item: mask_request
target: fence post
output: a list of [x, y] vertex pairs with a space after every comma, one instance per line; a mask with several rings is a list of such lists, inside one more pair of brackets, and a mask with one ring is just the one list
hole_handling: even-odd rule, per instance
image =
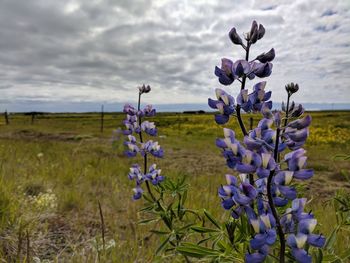
[[101, 119], [100, 128], [100, 132], [103, 133], [104, 125], [104, 105], [102, 105], [101, 108]]
[[4, 114], [5, 120], [6, 125], [9, 125], [9, 119], [7, 109], [6, 109]]

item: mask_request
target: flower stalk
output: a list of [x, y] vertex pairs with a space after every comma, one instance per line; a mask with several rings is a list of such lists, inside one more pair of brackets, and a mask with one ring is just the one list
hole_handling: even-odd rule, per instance
[[[216, 89], [217, 100], [207, 99], [210, 107], [219, 111], [215, 116], [215, 121], [219, 124], [224, 124], [228, 122], [235, 109], [238, 122], [244, 137], [243, 142], [238, 141], [233, 130], [224, 128], [224, 139], [216, 139], [216, 144], [222, 151], [229, 168], [238, 173], [238, 177], [228, 174], [226, 176], [227, 185], [222, 185], [218, 191], [223, 208], [230, 211], [234, 219], [246, 217], [252, 231], [247, 231], [251, 237], [249, 244], [250, 248], [246, 255], [246, 262], [263, 262], [270, 254], [269, 249], [279, 239], [279, 256], [280, 262], [285, 262], [286, 245], [290, 246], [292, 256], [299, 262], [310, 262], [311, 257], [304, 248], [305, 244], [318, 247], [323, 247], [325, 238], [321, 235], [310, 234], [317, 222], [312, 213], [307, 214], [303, 212], [305, 199], [297, 199], [297, 189], [291, 184], [292, 180], [306, 180], [313, 176], [313, 170], [306, 168], [305, 150], [301, 148], [308, 137], [308, 127], [312, 121], [310, 115], [290, 122], [290, 118], [298, 118], [305, 112], [301, 105], [295, 107], [294, 101], [290, 104], [290, 96], [299, 90], [298, 84], [291, 83], [285, 87], [288, 94], [287, 109], [282, 106], [282, 111], [272, 111], [271, 91], [265, 92], [266, 80], [253, 85], [253, 91], [249, 94], [246, 85], [247, 79], [262, 78], [270, 76], [273, 66], [271, 62], [275, 57], [275, 51], [272, 47], [270, 51], [261, 54], [249, 62], [250, 47], [263, 37], [265, 33], [264, 27], [253, 20], [250, 32], [246, 34], [247, 46], [244, 45], [235, 28], [231, 29], [229, 36], [234, 45], [241, 45], [245, 51], [245, 59], [241, 59], [234, 62], [226, 58], [222, 59], [221, 68], [216, 67], [215, 74], [221, 84], [226, 86], [230, 85], [236, 80], [241, 81], [240, 89], [235, 103], [233, 96], [220, 89]], [[240, 111], [261, 113], [262, 117], [256, 128], [251, 128], [248, 134], [244, 124]], [[284, 154], [283, 162], [287, 162], [287, 168], [283, 168], [279, 155], [288, 148], [291, 152]], [[282, 209], [292, 202], [292, 208], [287, 208], [283, 214], [279, 215], [277, 208]]]

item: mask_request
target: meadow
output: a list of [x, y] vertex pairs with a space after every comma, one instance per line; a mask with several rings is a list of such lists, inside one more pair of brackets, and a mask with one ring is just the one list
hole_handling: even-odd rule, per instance
[[[31, 262], [132, 262], [177, 261], [181, 262], [182, 258], [164, 259], [154, 256], [156, 249], [161, 241], [160, 237], [148, 232], [149, 226], [137, 224], [144, 216], [139, 211], [142, 202], [132, 200], [132, 184], [127, 177], [128, 170], [131, 164], [140, 160], [131, 160], [124, 157], [123, 137], [116, 130], [121, 124], [124, 114], [105, 113], [104, 132], [100, 133], [100, 114], [49, 114], [38, 116], [31, 125], [31, 117], [20, 114], [10, 115], [10, 125], [0, 124], [0, 262], [23, 262], [29, 257]], [[215, 139], [222, 136], [222, 127], [213, 122], [213, 114], [188, 114], [160, 113], [154, 119], [159, 131], [159, 143], [164, 147], [165, 157], [156, 162], [166, 177], [178, 178], [185, 175], [192, 189], [188, 194], [188, 206], [193, 209], [205, 208], [223, 221], [230, 216], [220, 207], [220, 200], [217, 195], [217, 189], [224, 181], [224, 174], [230, 171], [215, 144]], [[308, 152], [308, 167], [315, 169], [315, 176], [301, 187], [302, 192], [312, 201], [307, 205], [315, 214], [320, 224], [320, 230], [324, 235], [330, 236], [337, 222], [334, 198], [338, 194], [350, 195], [350, 161], [343, 158], [350, 154], [350, 111], [335, 111], [333, 112], [312, 112], [313, 121], [310, 130], [310, 134], [305, 147]], [[350, 234], [346, 228], [339, 230], [335, 243], [335, 253], [341, 253], [350, 243]], [[102, 254], [102, 240], [101, 221], [98, 202], [100, 202], [104, 220], [106, 246]], [[248, 128], [250, 116], [255, 126], [261, 116], [245, 114], [243, 118]], [[227, 126], [237, 131], [238, 138], [242, 138], [236, 123], [233, 119]]]

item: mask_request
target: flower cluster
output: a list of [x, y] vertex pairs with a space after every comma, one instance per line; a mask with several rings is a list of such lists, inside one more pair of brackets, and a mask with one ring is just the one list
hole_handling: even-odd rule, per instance
[[[306, 180], [313, 176], [313, 170], [306, 168], [306, 151], [302, 148], [308, 136], [311, 119], [309, 115], [302, 117], [304, 110], [301, 104], [297, 106], [289, 101], [290, 97], [299, 90], [298, 84], [291, 83], [285, 87], [288, 95], [287, 106], [283, 102], [282, 111], [272, 111], [271, 92], [265, 92], [266, 81], [255, 84], [251, 93], [245, 87], [246, 79], [261, 78], [267, 77], [271, 74], [272, 66], [271, 62], [275, 56], [274, 48], [251, 61], [248, 60], [250, 46], [263, 37], [265, 29], [254, 21], [251, 28], [250, 32], [246, 34], [245, 45], [233, 27], [228, 36], [235, 45], [241, 45], [246, 51], [246, 59], [233, 62], [227, 58], [222, 59], [221, 68], [216, 67], [215, 73], [222, 85], [231, 85], [236, 79], [242, 84], [236, 100], [238, 106], [234, 106], [235, 100], [231, 95], [220, 89], [216, 90], [217, 100], [207, 99], [210, 107], [219, 111], [214, 120], [219, 124], [226, 124], [235, 111], [244, 136], [243, 142], [237, 140], [234, 131], [224, 127], [224, 138], [216, 140], [216, 145], [220, 148], [229, 168], [233, 169], [240, 176], [226, 175], [227, 185], [220, 186], [218, 193], [222, 201], [222, 208], [230, 210], [233, 218], [237, 219], [242, 216], [246, 216], [254, 232], [250, 241], [250, 250], [246, 255], [246, 262], [263, 262], [269, 254], [270, 247], [279, 239], [280, 245], [280, 261], [284, 263], [285, 247], [285, 239], [293, 257], [299, 262], [311, 262], [311, 257], [304, 248], [308, 246], [322, 247], [325, 242], [325, 236], [313, 234], [317, 222], [312, 213], [304, 213], [306, 198], [297, 199], [297, 191], [294, 185], [296, 180]], [[240, 113], [241, 109], [247, 112], [261, 112], [262, 118], [256, 127], [247, 133], [244, 127]], [[277, 211], [285, 212], [280, 216]], [[281, 210], [275, 208], [279, 206]]]
[[[125, 155], [129, 157], [134, 157], [140, 154], [144, 160], [144, 172], [138, 164], [133, 164], [128, 175], [130, 180], [135, 180], [136, 185], [133, 189], [134, 194], [132, 199], [136, 200], [141, 198], [143, 193], [141, 186], [145, 181], [148, 187], [148, 182], [151, 182], [154, 186], [160, 183], [165, 179], [161, 174], [161, 170], [156, 168], [156, 164], [151, 165], [147, 172], [147, 158], [148, 154], [161, 159], [164, 155], [163, 150], [158, 143], [158, 142], [151, 140], [144, 141], [143, 135], [148, 135], [153, 137], [157, 136], [157, 129], [155, 123], [147, 120], [142, 121], [142, 117], [150, 117], [155, 116], [156, 110], [151, 105], [147, 105], [142, 111], [140, 108], [142, 94], [150, 92], [151, 90], [150, 85], [139, 87], [139, 92], [138, 109], [134, 108], [131, 104], [126, 104], [123, 111], [126, 115], [126, 118], [123, 122], [125, 129], [123, 133], [126, 137], [124, 144], [126, 147]], [[138, 141], [136, 137], [140, 137]]]
[[255, 84], [251, 93], [245, 87], [246, 79], [263, 78], [271, 76], [273, 64], [271, 63], [275, 56], [275, 51], [273, 48], [266, 53], [262, 53], [253, 60], [249, 61], [248, 57], [250, 46], [255, 43], [265, 35], [265, 28], [254, 21], [251, 28], [250, 32], [246, 34], [246, 38], [247, 44], [245, 45], [237, 33], [235, 27], [230, 31], [229, 36], [232, 42], [237, 45], [241, 45], [247, 52], [247, 56], [245, 60], [240, 59], [234, 62], [226, 57], [221, 60], [221, 68], [215, 66], [215, 75], [217, 76], [220, 83], [226, 86], [230, 85], [236, 80], [241, 83], [241, 89], [236, 99], [237, 105], [235, 105], [235, 101], [233, 97], [220, 89], [216, 89], [217, 100], [208, 99], [208, 103], [211, 108], [219, 110], [219, 114], [215, 115], [215, 119], [218, 124], [224, 124], [228, 122], [231, 115], [235, 114], [235, 106], [239, 111], [241, 108], [246, 112], [260, 112], [264, 103], [270, 110], [272, 107], [272, 102], [269, 100], [271, 96], [271, 91], [265, 93], [266, 80]]

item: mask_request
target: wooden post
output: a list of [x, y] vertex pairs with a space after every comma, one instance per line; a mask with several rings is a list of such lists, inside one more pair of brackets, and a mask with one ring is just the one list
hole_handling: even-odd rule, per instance
[[100, 129], [101, 133], [103, 133], [104, 125], [104, 105], [102, 105], [101, 108], [101, 118]]
[[31, 124], [34, 124], [35, 113], [33, 111], [31, 114]]
[[7, 110], [5, 110], [4, 117], [5, 117], [5, 121], [6, 125], [9, 125], [9, 119]]

